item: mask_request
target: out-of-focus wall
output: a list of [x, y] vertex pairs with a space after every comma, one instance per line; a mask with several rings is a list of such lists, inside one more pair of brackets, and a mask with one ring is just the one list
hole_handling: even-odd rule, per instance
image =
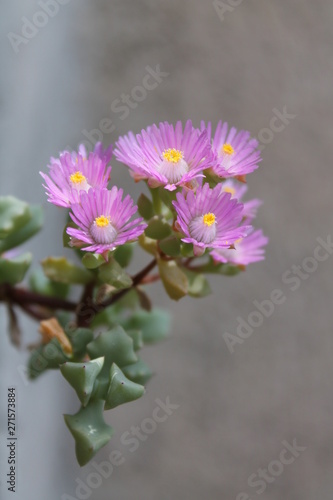
[[[59, 7], [59, 12], [16, 52], [7, 37], [8, 32], [21, 33], [22, 15], [31, 20], [40, 7], [36, 1], [2, 7], [2, 161], [0, 169], [0, 191], [45, 204], [46, 217], [45, 238], [36, 238], [32, 245], [37, 261], [47, 253], [61, 253], [62, 219], [61, 210], [47, 206], [37, 171], [45, 168], [49, 156], [67, 146], [103, 138], [105, 145], [130, 129], [136, 132], [149, 124], [163, 120], [211, 120], [215, 125], [220, 118], [257, 136], [264, 147], [261, 168], [247, 179], [251, 196], [265, 200], [256, 222], [270, 238], [266, 262], [251, 266], [235, 279], [212, 279], [213, 295], [199, 301], [186, 299], [171, 305], [158, 284], [150, 289], [158, 304], [171, 309], [174, 316], [172, 336], [166, 343], [145, 350], [145, 358], [157, 373], [148, 385], [145, 398], [110, 412], [108, 419], [117, 432], [110, 445], [97, 454], [96, 463], [107, 459], [112, 448], [120, 450], [126, 460], [87, 497], [97, 499], [221, 499], [253, 500], [263, 488], [262, 498], [273, 500], [331, 500], [333, 439], [331, 382], [333, 374], [331, 313], [333, 257], [329, 249], [327, 260], [311, 261], [320, 237], [325, 241], [332, 235], [331, 161], [332, 129], [332, 36], [333, 6], [328, 0], [290, 2], [283, 0], [266, 2], [226, 0], [222, 2], [128, 0], [83, 2], [72, 0]], [[1, 385], [16, 383], [19, 393], [19, 497], [23, 499], [47, 498], [53, 500], [76, 497], [77, 477], [85, 483], [94, 469], [90, 464], [81, 470], [75, 463], [73, 442], [60, 415], [76, 411], [76, 399], [57, 374], [48, 374], [26, 388], [17, 372], [17, 365], [24, 363], [26, 353], [16, 353], [5, 337], [5, 318], [1, 309], [2, 350], [1, 355]], [[267, 300], [274, 289], [280, 289], [285, 299], [231, 354], [224, 339], [224, 332], [235, 333], [240, 317], [245, 320], [256, 307], [253, 302]], [[131, 453], [130, 446], [121, 442], [121, 436], [153, 415], [156, 398], [167, 399], [180, 407]], [[162, 71], [157, 87], [119, 111], [123, 94], [136, 95], [149, 68]], [[140, 192], [141, 184], [133, 185], [125, 167], [113, 163], [112, 182], [120, 184], [135, 197]], [[294, 442], [302, 448], [291, 464], [277, 465], [281, 451]], [[36, 325], [26, 322], [25, 341], [36, 338]], [[267, 469], [268, 479], [258, 478], [260, 468]], [[288, 281], [296, 272], [302, 277]]]

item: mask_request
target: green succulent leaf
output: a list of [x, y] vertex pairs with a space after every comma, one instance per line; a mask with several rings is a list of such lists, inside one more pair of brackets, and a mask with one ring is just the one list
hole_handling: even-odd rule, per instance
[[187, 257], [187, 258], [195, 256], [194, 255], [193, 248], [193, 244], [187, 243], [182, 242], [181, 245], [181, 254], [183, 257]]
[[126, 331], [133, 329], [141, 331], [144, 344], [153, 343], [162, 340], [168, 336], [170, 328], [170, 315], [166, 311], [156, 308], [149, 312], [147, 312], [142, 310], [134, 312], [131, 316], [122, 323]]
[[104, 264], [105, 264], [105, 260], [101, 254], [87, 252], [82, 258], [82, 263], [85, 267], [87, 269], [92, 270], [90, 269], [95, 269], [99, 267]]
[[20, 283], [24, 279], [25, 275], [31, 264], [32, 260], [32, 253], [25, 253], [21, 255], [12, 259], [0, 258], [0, 283], [7, 283], [13, 285]]
[[4, 252], [18, 246], [22, 244], [33, 236], [42, 228], [44, 216], [42, 207], [38, 206], [29, 206], [30, 214], [30, 220], [23, 226], [8, 235], [7, 237], [0, 241], [0, 253]]
[[205, 273], [213, 274], [217, 274], [229, 276], [233, 276], [239, 274], [241, 271], [240, 267], [230, 264], [217, 263], [211, 258], [209, 258], [209, 261], [205, 264], [201, 266], [200, 267], [200, 272]]
[[100, 281], [107, 284], [112, 286], [117, 289], [121, 289], [128, 288], [132, 285], [132, 280], [128, 274], [124, 270], [114, 258], [110, 258], [109, 262], [106, 263], [99, 267], [98, 272], [98, 276]]
[[139, 361], [134, 364], [129, 365], [121, 368], [126, 377], [134, 382], [141, 385], [145, 385], [150, 378], [153, 374], [151, 370], [146, 363], [145, 364], [140, 358]]
[[153, 204], [149, 198], [144, 194], [142, 193], [139, 198], [137, 203], [138, 209], [139, 214], [146, 220], [150, 220], [154, 215], [154, 211]]
[[69, 360], [69, 357], [66, 356], [61, 347], [59, 342], [55, 337], [48, 343], [40, 346], [32, 352], [28, 364], [28, 369], [29, 377], [33, 379], [37, 378], [40, 375], [47, 369], [57, 369], [62, 364]]
[[211, 290], [210, 285], [206, 277], [202, 274], [197, 273], [189, 270], [183, 269], [188, 279], [188, 295], [193, 297], [198, 298], [204, 297], [211, 294]]
[[94, 336], [92, 330], [85, 328], [80, 327], [73, 329], [69, 328], [65, 328], [65, 332], [71, 343], [73, 351], [73, 355], [76, 357], [82, 357], [86, 352], [87, 345], [92, 341]]
[[98, 450], [108, 443], [114, 432], [113, 428], [106, 424], [103, 418], [103, 413], [104, 401], [100, 400], [91, 400], [86, 407], [81, 407], [79, 411], [73, 415], [63, 415], [67, 426], [75, 440], [76, 448], [76, 455], [79, 465], [82, 466], [88, 463]]
[[93, 277], [91, 273], [85, 269], [77, 266], [68, 260], [64, 257], [48, 257], [41, 262], [45, 274], [50, 280], [61, 283], [74, 284], [86, 284], [91, 282]]
[[169, 237], [164, 239], [160, 241], [159, 242], [159, 246], [162, 251], [167, 255], [173, 257], [178, 257], [180, 254], [181, 247], [180, 240], [175, 236], [171, 236]]
[[187, 277], [183, 271], [179, 268], [175, 261], [166, 261], [159, 258], [158, 265], [161, 279], [165, 289], [169, 297], [174, 300], [178, 300], [185, 296], [188, 292], [188, 281]]
[[12, 196], [0, 196], [0, 239], [6, 238], [12, 233], [20, 229], [24, 225], [30, 221], [31, 215], [30, 209], [28, 204]]
[[105, 356], [104, 368], [109, 370], [112, 363], [115, 363], [121, 367], [138, 361], [133, 348], [133, 340], [125, 331], [122, 327], [118, 325], [110, 330], [102, 333], [94, 340], [87, 345], [87, 349], [88, 353], [93, 360], [101, 356]]
[[143, 234], [139, 236], [138, 241], [139, 245], [147, 252], [155, 256], [158, 255], [157, 245], [157, 241], [147, 237]]
[[98, 337], [87, 345], [87, 351], [91, 359], [95, 359], [104, 355], [105, 359], [103, 368], [96, 382], [94, 397], [105, 399], [109, 381], [109, 374], [112, 363], [116, 363], [120, 367], [135, 363], [138, 359], [134, 351], [132, 338], [126, 333], [122, 327], [118, 325], [106, 332], [101, 333]]
[[228, 276], [234, 276], [240, 273], [241, 272], [241, 268], [237, 266], [229, 264], [222, 264], [221, 268], [219, 270], [219, 274], [225, 275]]
[[148, 224], [147, 228], [145, 230], [145, 235], [149, 238], [156, 240], [160, 240], [165, 238], [169, 236], [171, 234], [172, 230], [170, 225], [164, 220], [157, 216], [156, 216], [152, 218]]
[[127, 243], [118, 247], [117, 247], [113, 254], [114, 259], [115, 259], [122, 268], [126, 267], [130, 264], [131, 260], [132, 260], [135, 243]]
[[137, 351], [142, 348], [144, 344], [143, 339], [142, 331], [138, 330], [126, 330], [127, 335], [133, 340], [133, 347], [134, 351]]
[[95, 381], [97, 377], [102, 369], [104, 362], [104, 356], [96, 359], [82, 363], [66, 362], [60, 367], [61, 372], [64, 377], [75, 390], [82, 405], [82, 406], [86, 406], [88, 403], [92, 394]]
[[56, 297], [61, 298], [66, 298], [68, 294], [69, 290], [69, 285], [64, 283], [57, 283], [51, 280], [46, 277], [41, 269], [36, 269], [30, 276], [29, 281], [30, 287], [34, 292], [48, 296]]
[[114, 408], [122, 404], [133, 401], [139, 398], [143, 395], [145, 390], [143, 386], [134, 382], [127, 378], [117, 365], [115, 363], [111, 365], [110, 378], [110, 383], [108, 391], [106, 396], [105, 409], [106, 410]]

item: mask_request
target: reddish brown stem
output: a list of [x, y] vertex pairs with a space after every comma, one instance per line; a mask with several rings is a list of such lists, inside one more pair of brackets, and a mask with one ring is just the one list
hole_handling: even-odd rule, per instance
[[[76, 312], [78, 326], [88, 326], [91, 320], [91, 312], [98, 312], [115, 303], [132, 289], [139, 285], [156, 265], [158, 263], [154, 258], [149, 264], [132, 278], [133, 282], [131, 287], [126, 289], [122, 290], [105, 301], [98, 304], [92, 302], [92, 298], [94, 283], [91, 283], [86, 286], [80, 301], [78, 304], [67, 300], [43, 295], [21, 288], [16, 288], [6, 284], [0, 285], [0, 302], [10, 301], [13, 305], [17, 305], [27, 314], [37, 320], [49, 319], [50, 315], [37, 306], [42, 306], [54, 310], [62, 310]], [[154, 277], [152, 277], [151, 282], [154, 281]]]

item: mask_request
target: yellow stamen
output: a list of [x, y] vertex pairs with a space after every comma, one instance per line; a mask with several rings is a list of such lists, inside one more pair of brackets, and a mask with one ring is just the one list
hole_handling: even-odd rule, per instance
[[81, 184], [86, 181], [86, 177], [81, 173], [83, 172], [78, 171], [76, 172], [70, 176], [70, 181], [74, 184]]
[[170, 149], [166, 149], [162, 154], [163, 158], [167, 161], [173, 163], [178, 163], [182, 158], [183, 160], [183, 153], [180, 151], [176, 149], [174, 149], [168, 148]]
[[208, 226], [210, 226], [215, 223], [215, 215], [212, 213], [208, 213], [203, 216], [203, 222]]
[[109, 217], [107, 217], [103, 215], [99, 216], [100, 217], [95, 218], [95, 224], [99, 227], [104, 227], [108, 226], [110, 222]]
[[233, 147], [230, 145], [231, 144], [225, 143], [222, 148], [222, 152], [227, 155], [233, 155], [235, 151]]
[[235, 190], [234, 188], [229, 187], [225, 187], [224, 190], [226, 193], [230, 193], [233, 197], [234, 196], [236, 191]]

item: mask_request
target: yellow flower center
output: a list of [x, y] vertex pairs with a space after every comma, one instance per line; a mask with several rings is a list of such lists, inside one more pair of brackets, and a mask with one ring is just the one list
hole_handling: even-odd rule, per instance
[[223, 155], [224, 154], [229, 155], [229, 156], [233, 155], [235, 151], [231, 144], [225, 143], [222, 148]]
[[168, 148], [170, 149], [166, 149], [162, 154], [163, 158], [167, 161], [173, 163], [178, 163], [182, 158], [183, 160], [183, 153], [180, 151], [176, 149], [174, 149]]
[[108, 226], [110, 222], [109, 218], [103, 215], [99, 216], [100, 217], [95, 218], [95, 224], [99, 227], [104, 227]]
[[234, 196], [236, 191], [235, 190], [234, 188], [229, 187], [225, 187], [224, 190], [226, 193], [230, 193], [233, 197]]
[[86, 177], [81, 173], [83, 172], [78, 171], [76, 172], [70, 176], [70, 181], [74, 184], [81, 184], [86, 181]]
[[215, 219], [216, 219], [215, 215], [212, 213], [208, 213], [203, 216], [203, 221], [205, 225], [210, 226], [215, 223]]

